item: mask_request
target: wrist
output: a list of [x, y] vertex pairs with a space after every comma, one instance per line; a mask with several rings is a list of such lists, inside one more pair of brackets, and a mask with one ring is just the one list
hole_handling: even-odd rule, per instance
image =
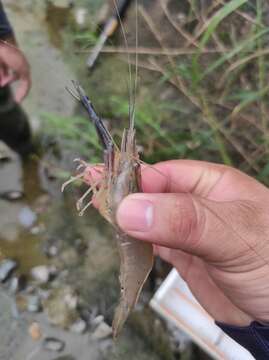
[[249, 351], [256, 359], [263, 360], [267, 360], [269, 357], [269, 325], [264, 325], [259, 322], [253, 321], [247, 326], [239, 326], [229, 325], [225, 323], [217, 322], [216, 323], [225, 333], [238, 343]]
[[13, 30], [9, 22], [5, 12], [2, 4], [0, 0], [0, 39], [5, 39], [5, 37], [14, 35], [13, 34]]

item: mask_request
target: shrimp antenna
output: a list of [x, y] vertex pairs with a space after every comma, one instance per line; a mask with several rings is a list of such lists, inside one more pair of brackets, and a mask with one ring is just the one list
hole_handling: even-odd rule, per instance
[[80, 97], [74, 92], [75, 91], [70, 88], [66, 86], [65, 87], [65, 88], [72, 97], [78, 101], [81, 101]]
[[84, 90], [77, 81], [72, 80], [72, 83], [74, 87], [74, 90], [67, 87], [67, 91], [76, 99], [82, 103], [88, 114], [90, 119], [93, 123], [95, 126], [97, 133], [102, 144], [105, 149], [111, 148], [114, 144], [113, 138], [112, 137], [107, 129], [104, 124], [101, 118], [97, 115], [95, 110], [90, 100], [86, 94]]
[[138, 81], [138, 5], [137, 0], [135, 2], [135, 16], [136, 20], [135, 27], [136, 36], [135, 34], [136, 39], [135, 46], [135, 55], [136, 53], [135, 60], [135, 77], [133, 95], [133, 102], [131, 114], [130, 123], [130, 129], [132, 129], [134, 128], [134, 124], [136, 107], [137, 87]]
[[116, 0], [113, 0], [114, 6], [118, 17], [122, 35], [123, 35], [125, 45], [127, 52], [128, 65], [129, 79], [129, 84], [127, 84], [127, 86], [129, 94], [129, 118], [130, 120], [132, 115], [131, 110], [131, 103], [133, 103], [133, 93], [131, 89], [132, 83], [132, 73], [130, 55], [129, 48], [127, 39], [126, 34], [122, 20], [120, 15], [118, 6]]

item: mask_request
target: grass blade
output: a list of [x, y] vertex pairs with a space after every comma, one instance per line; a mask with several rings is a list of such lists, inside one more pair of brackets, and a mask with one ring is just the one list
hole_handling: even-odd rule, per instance
[[222, 56], [217, 60], [210, 65], [204, 73], [200, 76], [199, 80], [202, 80], [203, 78], [211, 73], [226, 62], [227, 61], [245, 49], [246, 47], [251, 46], [261, 37], [269, 32], [269, 28], [262, 30], [255, 34], [251, 37], [247, 39], [242, 42], [231, 51], [227, 53]]
[[204, 34], [200, 42], [200, 48], [204, 47], [212, 35], [215, 31], [220, 22], [229, 15], [244, 4], [247, 3], [247, 0], [232, 0], [221, 8], [219, 11], [217, 11], [210, 21]]
[[244, 100], [237, 105], [232, 112], [231, 116], [233, 117], [235, 116], [246, 107], [250, 105], [252, 103], [256, 101], [260, 101], [269, 91], [269, 84], [259, 91], [253, 92]]

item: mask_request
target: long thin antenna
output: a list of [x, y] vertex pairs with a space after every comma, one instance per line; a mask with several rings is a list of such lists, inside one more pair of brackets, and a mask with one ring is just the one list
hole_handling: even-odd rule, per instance
[[132, 86], [132, 74], [130, 57], [129, 48], [125, 30], [123, 25], [116, 0], [113, 0], [114, 5], [119, 21], [121, 30], [124, 40], [125, 45], [128, 55], [127, 54], [128, 62], [129, 81], [129, 84], [127, 84], [129, 95], [129, 120], [131, 117], [131, 104], [133, 101], [133, 96], [131, 88]]
[[67, 90], [73, 97], [81, 102], [87, 111], [91, 121], [92, 121], [95, 126], [97, 133], [102, 144], [105, 150], [109, 148], [114, 145], [114, 141], [111, 135], [105, 126], [102, 119], [97, 115], [93, 106], [90, 100], [86, 94], [84, 90], [79, 84], [78, 82], [74, 81], [72, 81], [73, 86], [74, 90], [71, 89], [67, 87]]
[[136, 41], [135, 46], [136, 50], [135, 65], [135, 77], [134, 88], [133, 99], [133, 103], [130, 121], [130, 129], [133, 129], [134, 127], [135, 114], [136, 106], [137, 87], [138, 79], [138, 36], [138, 4], [137, 0], [135, 2], [135, 8], [136, 26], [135, 24], [136, 30]]

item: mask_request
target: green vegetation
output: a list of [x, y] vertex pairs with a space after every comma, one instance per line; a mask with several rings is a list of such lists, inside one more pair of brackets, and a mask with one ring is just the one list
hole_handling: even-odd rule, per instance
[[80, 154], [81, 157], [91, 161], [92, 163], [96, 162], [100, 159], [101, 147], [98, 141], [97, 135], [94, 127], [89, 120], [84, 117], [80, 116], [75, 116], [70, 118], [62, 117], [58, 115], [49, 113], [45, 113], [43, 115], [44, 123], [48, 126], [45, 126], [45, 132], [48, 137], [61, 144], [64, 148], [66, 147], [71, 150], [75, 153]]
[[[197, 1], [183, 1], [181, 5], [174, 1], [168, 2], [168, 6], [156, 4], [147, 9], [139, 8], [139, 49], [141, 53], [139, 64], [139, 83], [136, 101], [136, 122], [138, 143], [143, 149], [143, 161], [152, 162], [174, 158], [192, 158], [220, 162], [235, 166], [269, 184], [269, 133], [268, 82], [269, 54], [268, 41], [269, 37], [268, 6], [263, 0], [233, 0], [227, 1], [217, 0], [204, 9]], [[109, 120], [109, 126], [118, 141], [122, 130], [128, 122], [128, 93], [126, 89], [128, 74], [124, 68], [128, 54], [103, 54], [97, 68], [89, 77], [85, 77], [85, 53], [79, 53], [79, 63], [77, 55], [73, 55], [79, 69], [78, 75], [101, 116]], [[48, 115], [51, 132], [56, 132], [66, 139], [68, 145], [73, 146], [78, 142], [82, 156], [92, 160], [100, 156], [100, 148], [93, 129], [83, 117], [65, 120]], [[83, 32], [72, 34], [76, 51], [96, 41], [96, 34], [88, 30]], [[131, 9], [125, 24], [129, 46], [133, 49], [135, 42], [135, 9]], [[115, 42], [119, 46], [124, 47], [124, 43], [119, 37]], [[135, 55], [131, 54], [131, 63], [135, 63]]]

